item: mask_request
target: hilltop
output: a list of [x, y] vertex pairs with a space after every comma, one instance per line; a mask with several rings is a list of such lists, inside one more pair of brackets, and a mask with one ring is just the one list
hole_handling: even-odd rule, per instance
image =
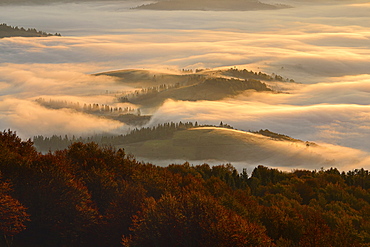
[[[248, 164], [272, 164], [276, 165], [287, 166], [292, 164], [301, 165], [309, 164], [313, 162], [324, 165], [327, 161], [320, 156], [320, 147], [316, 144], [299, 140], [274, 133], [275, 137], [267, 136], [258, 132], [250, 132], [221, 127], [211, 126], [209, 127], [198, 127], [175, 131], [172, 136], [166, 137], [157, 137], [150, 139], [136, 142], [132, 142], [115, 146], [118, 148], [124, 148], [128, 154], [130, 153], [137, 157], [141, 157], [147, 160], [170, 160], [175, 159], [192, 161], [209, 160], [224, 162], [244, 162]], [[267, 131], [271, 134], [274, 132]]]

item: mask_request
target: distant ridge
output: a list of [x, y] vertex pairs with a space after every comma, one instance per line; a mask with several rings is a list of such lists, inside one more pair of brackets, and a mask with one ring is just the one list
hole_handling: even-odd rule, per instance
[[146, 4], [136, 7], [136, 9], [161, 10], [188, 10], [211, 11], [241, 11], [264, 10], [270, 10], [286, 8], [290, 8], [291, 6], [279, 4], [276, 5], [263, 3], [259, 1], [255, 0], [204, 0], [200, 1], [196, 0], [167, 0], [165, 1], [161, 1], [154, 3]]

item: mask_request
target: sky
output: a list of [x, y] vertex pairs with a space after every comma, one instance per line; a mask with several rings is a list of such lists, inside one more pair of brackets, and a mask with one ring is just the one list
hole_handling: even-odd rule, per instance
[[122, 69], [158, 69], [174, 71], [199, 68], [238, 68], [277, 74], [294, 79], [297, 83], [274, 83], [270, 86], [285, 92], [281, 94], [247, 92], [237, 97], [215, 102], [186, 102], [169, 100], [155, 112], [150, 125], [171, 121], [196, 121], [206, 124], [218, 124], [221, 120], [241, 130], [252, 130], [267, 129], [300, 139], [352, 148], [360, 152], [370, 153], [370, 3], [365, 1], [303, 2], [305, 1], [279, 1], [294, 7], [289, 9], [261, 11], [159, 11], [129, 9], [145, 2], [140, 1], [79, 3], [21, 6], [0, 6], [1, 22], [14, 26], [29, 27], [51, 33], [60, 32], [63, 37], [27, 38], [6, 38], [0, 40], [0, 129], [14, 129], [23, 139], [38, 135], [66, 134], [85, 135], [104, 132], [123, 133], [128, 127], [119, 122], [94, 117], [64, 109], [60, 110], [45, 109], [34, 102], [39, 97], [89, 103], [116, 104], [114, 96], [105, 92], [125, 91], [131, 89], [107, 77], [94, 77], [91, 73]]

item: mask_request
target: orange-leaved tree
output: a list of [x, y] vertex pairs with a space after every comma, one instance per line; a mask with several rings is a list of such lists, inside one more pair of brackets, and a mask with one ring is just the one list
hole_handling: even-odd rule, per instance
[[271, 246], [271, 241], [267, 236], [263, 227], [242, 218], [234, 212], [225, 208], [213, 197], [203, 193], [189, 191], [177, 196], [169, 194], [164, 194], [157, 202], [152, 198], [147, 200], [147, 205], [145, 209], [134, 218], [133, 235], [124, 237], [123, 242], [123, 246], [225, 246]]
[[10, 241], [12, 240], [13, 236], [23, 231], [26, 227], [25, 223], [29, 220], [29, 216], [26, 211], [26, 209], [18, 200], [14, 198], [10, 195], [11, 187], [9, 183], [2, 181], [0, 177], [0, 232], [3, 236], [3, 241], [0, 241], [0, 246], [4, 240], [6, 245], [10, 245]]

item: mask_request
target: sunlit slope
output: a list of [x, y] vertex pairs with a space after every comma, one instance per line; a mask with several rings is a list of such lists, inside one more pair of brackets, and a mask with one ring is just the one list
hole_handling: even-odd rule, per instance
[[127, 153], [131, 153], [138, 157], [163, 160], [171, 159], [198, 160], [213, 160], [233, 162], [239, 162], [241, 161], [252, 164], [273, 164], [276, 166], [298, 166], [312, 164], [312, 163], [326, 165], [333, 161], [331, 153], [328, 153], [328, 157], [321, 155], [329, 150], [312, 143], [305, 142], [293, 139], [289, 140], [276, 139], [258, 134], [230, 129], [214, 127], [200, 127], [176, 132], [172, 138], [166, 139], [158, 139], [135, 143], [122, 145], [125, 149]]

